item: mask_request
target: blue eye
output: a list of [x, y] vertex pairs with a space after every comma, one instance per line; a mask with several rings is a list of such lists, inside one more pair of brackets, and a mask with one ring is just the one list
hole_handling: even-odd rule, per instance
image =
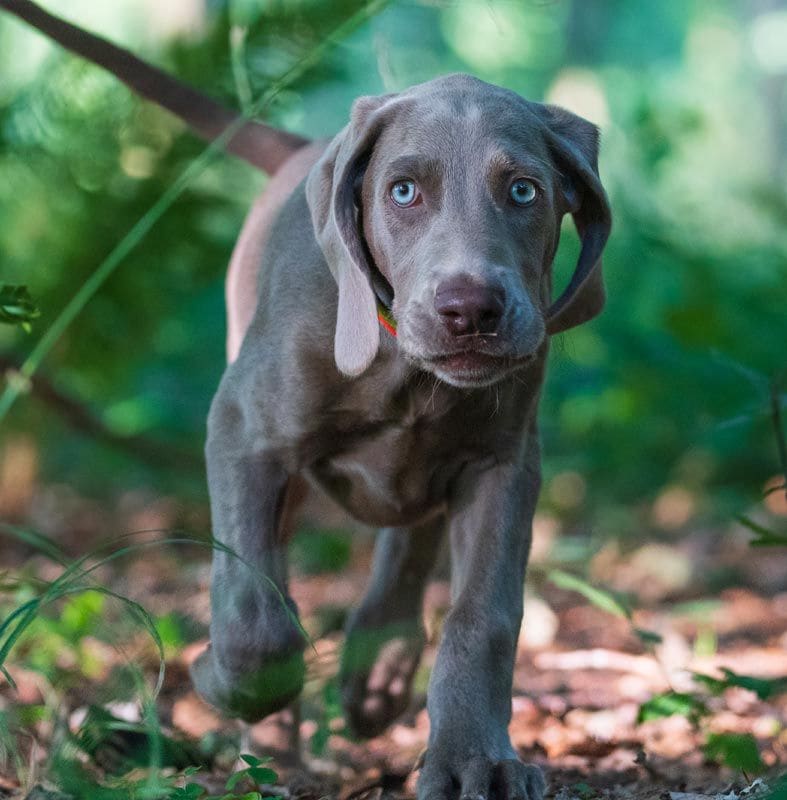
[[520, 178], [513, 182], [509, 191], [511, 199], [518, 205], [525, 206], [530, 204], [536, 199], [537, 193], [537, 187], [532, 181]]
[[390, 192], [391, 199], [400, 207], [408, 207], [414, 204], [420, 196], [418, 193], [415, 182], [411, 180], [401, 180], [392, 185]]

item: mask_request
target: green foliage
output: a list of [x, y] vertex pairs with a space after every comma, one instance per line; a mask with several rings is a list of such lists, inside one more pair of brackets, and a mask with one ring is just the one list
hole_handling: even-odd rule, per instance
[[273, 760], [269, 758], [263, 760], [248, 754], [243, 754], [240, 758], [249, 765], [247, 768], [237, 771], [231, 775], [226, 784], [226, 789], [232, 792], [239, 782], [247, 779], [256, 784], [273, 784], [277, 779], [277, 775], [274, 770], [263, 765], [270, 763]]
[[755, 522], [744, 515], [738, 515], [736, 518], [742, 525], [755, 533], [757, 536], [748, 543], [752, 546], [757, 547], [787, 546], [787, 533], [779, 533]]
[[662, 637], [656, 632], [640, 628], [633, 624], [633, 611], [628, 601], [617, 593], [594, 585], [577, 575], [560, 570], [550, 570], [546, 578], [559, 588], [579, 593], [595, 607], [631, 623], [631, 630], [647, 649], [661, 643]]
[[601, 589], [594, 586], [578, 576], [559, 570], [551, 570], [547, 578], [559, 588], [577, 592], [598, 608], [619, 617], [630, 620], [632, 616], [632, 612], [625, 600], [608, 590]]
[[347, 531], [313, 528], [301, 528], [294, 537], [291, 546], [292, 560], [302, 572], [309, 575], [316, 574], [338, 572], [345, 568], [349, 562], [351, 555], [351, 538]]
[[[278, 796], [262, 794], [258, 791], [250, 791], [242, 793], [235, 792], [237, 785], [245, 781], [257, 785], [265, 785], [275, 784], [278, 779], [277, 773], [272, 768], [265, 766], [273, 760], [269, 758], [261, 759], [249, 754], [241, 754], [240, 758], [249, 766], [233, 772], [226, 784], [227, 793], [219, 795], [209, 794], [205, 788], [194, 782], [187, 782], [183, 787], [174, 787], [163, 797], [167, 800], [262, 800], [267, 797], [273, 800], [279, 800]], [[195, 768], [183, 772], [183, 778], [187, 779], [196, 773]]]
[[[705, 729], [703, 748], [706, 758], [747, 774], [755, 774], [764, 770], [765, 766], [760, 756], [757, 742], [751, 734], [713, 732]], [[712, 712], [699, 692], [685, 693], [670, 691], [655, 696], [640, 706], [638, 717], [638, 723], [675, 715], [684, 716], [694, 727], [701, 727]], [[722, 668], [723, 678], [694, 673], [694, 680], [713, 696], [720, 696], [728, 689], [734, 687], [743, 688], [753, 692], [763, 701], [787, 691], [787, 678], [769, 679], [739, 674], [727, 668]]]
[[704, 746], [704, 753], [708, 758], [745, 774], [755, 774], [762, 771], [765, 767], [760, 756], [756, 741], [750, 734], [719, 733], [709, 733]]
[[31, 322], [40, 316], [40, 311], [33, 300], [26, 286], [17, 286], [5, 284], [0, 284], [0, 322], [19, 326], [29, 334], [32, 329]]
[[[343, 125], [354, 96], [388, 91], [453, 70], [466, 70], [522, 93], [595, 110], [603, 131], [601, 171], [615, 211], [615, 229], [605, 260], [610, 302], [600, 320], [556, 338], [542, 416], [548, 476], [555, 471], [578, 470], [588, 479], [587, 508], [606, 535], [640, 534], [641, 519], [632, 512], [670, 483], [686, 486], [720, 520], [751, 502], [778, 467], [787, 479], [783, 414], [787, 401], [779, 371], [784, 363], [783, 289], [787, 281], [783, 137], [764, 138], [772, 123], [778, 135], [785, 117], [752, 79], [756, 66], [728, 54], [750, 49], [750, 20], [733, 0], [650, 3], [629, 14], [614, 0], [566, 3], [388, 3], [342, 0], [334, 3], [212, 3], [200, 35], [145, 42], [148, 56], [228, 103], [250, 108], [264, 96], [268, 120], [312, 136], [331, 135]], [[200, 450], [209, 401], [223, 366], [222, 280], [243, 215], [263, 181], [231, 159], [213, 159], [163, 113], [137, 101], [113, 79], [54, 49], [38, 65], [12, 55], [30, 39], [0, 14], [0, 216], [4, 274], [0, 310], [0, 347], [34, 371], [40, 368], [114, 428], [128, 434], [165, 434], [181, 447]], [[189, 636], [179, 619], [152, 616], [134, 601], [96, 584], [93, 570], [142, 546], [122, 546], [72, 562], [40, 536], [40, 549], [64, 569], [48, 584], [1, 575], [8, 614], [0, 623], [0, 671], [10, 653], [63, 687], [94, 669], [84, 635], [102, 636], [105, 617], [146, 629], [162, 659]], [[26, 396], [11, 412], [9, 428], [38, 440], [44, 480], [68, 478], [75, 486], [100, 495], [132, 484], [203, 497], [203, 476], [198, 471], [143, 464], [78, 438]], [[102, 784], [66, 747], [57, 754], [58, 773], [75, 798], [209, 798], [189, 768], [170, 778], [150, 763], [167, 759], [167, 742], [150, 716], [134, 731], [95, 714], [70, 747], [138, 735], [137, 769]], [[639, 710], [642, 721], [679, 713], [701, 726], [710, 696], [736, 685], [769, 697], [784, 690], [784, 683], [724, 671], [722, 677], [696, 676], [702, 691], [655, 696]], [[629, 624], [646, 647], [660, 643], [659, 634], [634, 627], [627, 599], [556, 569], [550, 580]], [[306, 572], [339, 570], [350, 555], [346, 538], [302, 532], [295, 543], [296, 559]], [[710, 733], [706, 754], [747, 772], [760, 757], [751, 738]], [[324, 749], [338, 706], [337, 687], [328, 683], [313, 749]], [[271, 778], [269, 767], [247, 760], [222, 797], [260, 798], [259, 792], [233, 793], [242, 780]], [[0, 714], [0, 748], [12, 727], [51, 710], [31, 705]], [[757, 546], [785, 546], [785, 534], [741, 515]], [[577, 242], [567, 228], [556, 264], [558, 286], [576, 258]], [[365, 22], [333, 50], [322, 47], [326, 32], [354, 17]], [[38, 317], [43, 335], [37, 344], [21, 333]], [[11, 395], [26, 391], [25, 373], [12, 379]], [[16, 529], [16, 536], [33, 544], [36, 535]], [[57, 660], [65, 651], [72, 661], [66, 669]]]
[[[132, 599], [94, 581], [92, 576], [101, 567], [149, 548], [180, 544], [195, 545], [222, 552], [238, 560], [276, 593], [291, 619], [301, 632], [306, 642], [311, 642], [310, 637], [286, 602], [279, 588], [273, 580], [220, 541], [213, 539], [205, 541], [186, 536], [162, 538], [144, 538], [146, 531], [135, 541], [134, 534], [118, 537], [72, 561], [68, 560], [52, 541], [39, 534], [12, 526], [0, 524], [0, 531], [29, 543], [35, 543], [42, 552], [64, 567], [58, 577], [33, 588], [23, 583], [16, 607], [0, 623], [0, 669], [9, 681], [13, 682], [4, 665], [10, 653], [41, 617], [43, 612], [55, 603], [92, 592], [118, 601], [133, 621], [147, 632], [155, 644], [159, 659], [159, 675], [154, 695], [158, 692], [163, 681], [165, 661], [164, 643], [158, 629], [156, 622], [143, 605]], [[81, 600], [74, 606], [65, 605], [66, 618], [58, 627], [44, 622], [44, 634], [71, 635], [72, 639], [81, 643], [81, 633], [92, 628], [98, 614], [88, 617], [97, 606], [96, 602]], [[173, 634], [172, 626], [173, 620], [163, 625], [165, 632]], [[37, 653], [39, 648], [35, 646], [30, 649]]]
[[[251, 104], [319, 46], [327, 32], [360, 12], [363, 23], [338, 47], [321, 50], [319, 68], [299, 72], [265, 110], [271, 122], [314, 136], [329, 135], [343, 126], [353, 97], [387, 91], [454, 70], [469, 71], [535, 99], [546, 97], [596, 111], [604, 133], [601, 170], [615, 210], [615, 229], [605, 262], [609, 289], [609, 306], [599, 320], [556, 338], [543, 418], [547, 473], [576, 468], [588, 479], [587, 503], [610, 535], [631, 530], [632, 516], [620, 509], [652, 498], [666, 483], [679, 482], [714, 500], [703, 507], [723, 518], [757, 493], [774, 470], [762, 389], [729, 365], [731, 360], [767, 376], [784, 364], [783, 323], [777, 298], [785, 285], [784, 190], [773, 162], [782, 152], [764, 140], [769, 103], [742, 64], [718, 55], [747, 48], [749, 19], [732, 0], [653, 3], [625, 14], [610, 0], [587, 3], [391, 3], [369, 7], [360, 0], [333, 3], [212, 3], [199, 35], [145, 42], [150, 57], [231, 105]], [[29, 34], [0, 17], [5, 85], [0, 101], [0, 244], [9, 286], [26, 284], [43, 309], [39, 325], [44, 332], [123, 238], [177, 182], [202, 148], [161, 112], [137, 101], [112, 78], [54, 49], [37, 65], [23, 47]], [[165, 435], [196, 453], [200, 449], [207, 409], [223, 365], [222, 279], [234, 239], [261, 179], [243, 165], [224, 158], [207, 164], [87, 301], [40, 365], [57, 383], [126, 433]], [[42, 444], [45, 478], [68, 473], [76, 485], [99, 494], [133, 483], [194, 495], [204, 491], [200, 473], [140, 463], [79, 439], [28, 399], [14, 408], [10, 426], [31, 432]], [[31, 340], [8, 327], [0, 335], [0, 345], [21, 362], [30, 356]], [[559, 282], [564, 280], [576, 254], [576, 238], [566, 230], [556, 266]], [[117, 38], [135, 49], [140, 45], [127, 34], [139, 26], [119, 22]], [[698, 58], [693, 48], [715, 37], [728, 37]], [[143, 29], [157, 35], [153, 18]], [[648, 59], [658, 59], [657, 80]]]
[[[86, 567], [92, 553], [70, 563], [57, 578], [44, 584], [45, 588], [29, 599], [19, 604], [0, 623], [0, 667], [11, 683], [10, 677], [4, 667], [11, 650], [20, 643], [24, 645], [23, 636], [33, 636], [35, 644], [30, 648], [31, 665], [45, 671], [49, 668], [56, 669], [57, 636], [82, 645], [82, 632], [92, 628], [96, 617], [94, 610], [103, 608], [103, 603], [82, 599], [73, 604], [73, 599], [93, 593], [118, 600], [136, 623], [141, 625], [151, 637], [158, 650], [160, 663], [157, 691], [163, 679], [164, 659], [163, 644], [151, 616], [141, 604], [104, 586], [91, 583], [91, 574], [102, 564], [112, 560], [119, 555], [115, 552]], [[38, 631], [32, 626], [41, 618], [42, 612], [63, 599], [66, 603], [59, 625], [44, 624]]]
[[240, 757], [250, 766], [233, 773], [227, 782], [227, 792], [218, 795], [209, 793], [203, 786], [191, 780], [199, 771], [199, 767], [189, 767], [172, 775], [156, 770], [145, 771], [137, 769], [109, 780], [101, 780], [86, 766], [73, 759], [61, 759], [55, 767], [59, 786], [74, 800], [125, 800], [132, 797], [141, 800], [263, 800], [269, 798], [277, 800], [277, 796], [272, 796], [256, 791], [236, 791], [236, 785], [247, 780], [254, 784], [274, 784], [278, 776], [274, 770], [264, 766], [271, 759], [261, 760], [245, 754]]
[[670, 691], [655, 696], [641, 705], [638, 714], [638, 722], [640, 723], [669, 716], [678, 715], [686, 717], [693, 724], [697, 724], [702, 718], [708, 714], [708, 707], [700, 700], [691, 694]]
[[95, 763], [101, 765], [108, 774], [121, 775], [138, 767], [147, 767], [151, 765], [181, 769], [194, 765], [208, 765], [209, 761], [193, 742], [163, 735], [156, 724], [150, 725], [148, 720], [138, 723], [130, 723], [120, 719], [102, 707], [93, 705], [89, 707], [84, 720], [73, 738], [73, 743]]
[[334, 720], [341, 719], [343, 715], [341, 703], [341, 695], [338, 680], [334, 679], [327, 682], [321, 690], [321, 705], [318, 713], [317, 728], [310, 741], [310, 747], [313, 754], [319, 756], [324, 754], [332, 731], [332, 724]]
[[[61, 567], [61, 573], [50, 582], [26, 577], [24, 570], [0, 583], [0, 668], [11, 686], [14, 680], [4, 665], [13, 653], [14, 663], [41, 673], [60, 694], [91, 680], [95, 694], [108, 700], [136, 700], [141, 706], [141, 721], [133, 723], [122, 720], [100, 705], [93, 703], [76, 731], [53, 741], [48, 765], [51, 777], [58, 787], [77, 800], [116, 800], [131, 797], [165, 800], [176, 797], [224, 800], [263, 798], [259, 791], [238, 791], [240, 783], [271, 784], [278, 778], [267, 762], [244, 754], [247, 767], [232, 774], [222, 795], [211, 795], [202, 787], [188, 780], [201, 766], [210, 766], [215, 748], [222, 745], [221, 740], [196, 743], [163, 734], [153, 704], [162, 683], [166, 654], [193, 637], [188, 619], [172, 614], [155, 618], [140, 604], [94, 581], [93, 576], [100, 567], [151, 548], [185, 543], [222, 551], [254, 571], [255, 567], [217, 540], [203, 541], [187, 537], [150, 538], [143, 535], [118, 537], [75, 560], [70, 560], [53, 541], [31, 530], [3, 524], [0, 530], [34, 548]], [[159, 677], [152, 692], [146, 687], [142, 669], [128, 662], [98, 682], [102, 665], [88, 644], [97, 639], [117, 647], [140, 626], [151, 636], [159, 657]], [[38, 719], [55, 719], [55, 711], [48, 706], [19, 704], [0, 714], [0, 757], [15, 759], [14, 737]], [[331, 719], [338, 713], [338, 687], [331, 703], [325, 706]], [[260, 581], [271, 582], [266, 575], [257, 571]]]
[[645, 646], [654, 646], [662, 643], [663, 639], [661, 635], [653, 631], [648, 630], [636, 627], [632, 629], [635, 634]]
[[728, 668], [721, 668], [724, 678], [718, 678], [698, 673], [693, 673], [694, 679], [714, 695], [720, 695], [730, 687], [739, 687], [754, 692], [760, 700], [766, 700], [779, 695], [787, 691], [787, 676], [773, 679], [768, 679], [739, 674]]
[[[575, 575], [558, 570], [551, 570], [546, 577], [560, 588], [578, 592], [597, 608], [632, 623], [632, 630], [640, 639], [644, 646], [651, 649], [662, 641], [657, 633], [635, 627], [633, 623], [633, 611], [628, 603], [608, 590], [600, 588]], [[673, 716], [684, 716], [694, 727], [701, 728], [712, 713], [705, 696], [698, 692], [669, 691], [654, 695], [640, 706], [637, 717], [638, 724]], [[704, 752], [709, 759], [745, 773], [758, 773], [764, 768], [755, 739], [751, 735], [719, 733], [704, 730]], [[718, 696], [734, 686], [754, 692], [760, 700], [768, 700], [787, 691], [787, 676], [779, 678], [763, 678], [739, 674], [728, 668], [721, 668], [722, 678], [693, 673], [695, 681], [710, 695]]]

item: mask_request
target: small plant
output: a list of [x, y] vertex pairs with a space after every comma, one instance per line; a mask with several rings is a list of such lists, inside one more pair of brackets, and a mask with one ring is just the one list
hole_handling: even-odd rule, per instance
[[[638, 723], [676, 715], [685, 717], [703, 735], [703, 751], [708, 759], [741, 772], [745, 775], [759, 773], [764, 767], [755, 738], [749, 734], [714, 732], [707, 729], [706, 723], [712, 713], [707, 702], [709, 696], [720, 696], [728, 689], [736, 687], [753, 691], [762, 701], [787, 691], [787, 677], [770, 679], [738, 674], [725, 667], [721, 678], [693, 672], [694, 679], [700, 688], [693, 692], [680, 692], [673, 690], [655, 695], [639, 707]], [[633, 623], [633, 611], [627, 601], [615, 593], [591, 584], [578, 576], [554, 569], [548, 575], [549, 580], [560, 588], [577, 592], [599, 609], [630, 622], [634, 633], [656, 659], [655, 646], [661, 642], [660, 634], [635, 627]]]
[[766, 700], [787, 691], [787, 676], [773, 679], [758, 678], [744, 675], [740, 675], [727, 668], [722, 668], [723, 679], [714, 678], [710, 676], [698, 673], [693, 673], [694, 679], [703, 685], [714, 695], [718, 696], [730, 687], [738, 687], [754, 692], [760, 700]]
[[[278, 774], [266, 764], [270, 764], [271, 758], [263, 759], [244, 753], [240, 757], [248, 766], [232, 773], [225, 785], [227, 793], [219, 795], [211, 795], [199, 783], [189, 782], [182, 787], [173, 788], [167, 796], [165, 800], [262, 800], [266, 798], [278, 800], [278, 796], [263, 794], [258, 791], [250, 791], [240, 794], [236, 793], [236, 786], [243, 781], [249, 781], [257, 785], [273, 785], [278, 779]], [[188, 778], [196, 773], [198, 769], [192, 768], [184, 771], [183, 777]]]
[[708, 733], [703, 750], [707, 758], [715, 762], [723, 764], [742, 773], [747, 776], [762, 771], [764, 767], [756, 741], [751, 734], [726, 733]]
[[[94, 578], [97, 568], [150, 547], [186, 542], [235, 553], [217, 541], [204, 542], [187, 536], [153, 539], [130, 536], [117, 538], [72, 562], [52, 541], [35, 532], [0, 523], [0, 531], [28, 544], [62, 568], [53, 581], [8, 574], [0, 575], [0, 589], [6, 596], [0, 617], [0, 672], [15, 689], [14, 679], [4, 664], [13, 651], [17, 664], [41, 676], [46, 687], [46, 704], [18, 704], [0, 715], [0, 765], [11, 761], [18, 775], [26, 775], [25, 761], [16, 750], [16, 741], [44, 718], [53, 730], [47, 746], [47, 773], [60, 790], [76, 800], [168, 800], [172, 798], [193, 798], [201, 800], [260, 800], [266, 796], [248, 786], [274, 783], [278, 776], [265, 762], [250, 755], [241, 756], [248, 766], [232, 773], [221, 795], [213, 795], [189, 778], [202, 768], [212, 765], [216, 747], [168, 736], [161, 729], [154, 702], [162, 683], [167, 652], [172, 653], [190, 639], [189, 620], [173, 614], [155, 618], [141, 604], [98, 583]], [[75, 732], [62, 716], [62, 694], [90, 679], [95, 681], [102, 673], [89, 644], [93, 639], [117, 647], [118, 632], [132, 634], [141, 627], [151, 637], [158, 655], [158, 677], [151, 693], [142, 670], [130, 661], [120, 663], [96, 685], [96, 691], [105, 699], [140, 700], [141, 720], [133, 723], [116, 717], [99, 703], [91, 705]], [[106, 616], [120, 609], [128, 614], [113, 617], [108, 626]]]
[[632, 632], [636, 635], [647, 649], [661, 643], [662, 637], [656, 632], [636, 627], [633, 623], [633, 610], [627, 600], [618, 594], [594, 585], [576, 575], [559, 570], [551, 570], [546, 577], [558, 588], [579, 593], [593, 605], [601, 610], [628, 621], [631, 625]]
[[244, 753], [241, 758], [248, 766], [232, 773], [226, 783], [224, 793], [212, 795], [205, 787], [191, 779], [200, 772], [200, 767], [188, 767], [173, 775], [152, 769], [133, 769], [118, 777], [97, 781], [90, 770], [74, 758], [61, 758], [55, 766], [55, 773], [60, 787], [72, 798], [79, 800], [128, 800], [134, 798], [147, 800], [279, 800], [279, 796], [263, 793], [257, 789], [239, 790], [237, 785], [244, 781], [257, 786], [274, 784], [278, 779], [277, 773], [266, 765], [271, 759], [262, 760]]
[[787, 676], [773, 679], [769, 679], [739, 674], [724, 667], [722, 678], [692, 672], [695, 681], [702, 690], [687, 693], [671, 691], [656, 695], [639, 707], [638, 723], [675, 715], [684, 716], [692, 725], [703, 733], [704, 741], [703, 749], [707, 758], [741, 772], [746, 775], [760, 773], [764, 768], [756, 740], [751, 734], [713, 732], [706, 729], [706, 722], [711, 714], [707, 701], [708, 696], [720, 696], [728, 689], [736, 687], [754, 692], [762, 701], [787, 691]]

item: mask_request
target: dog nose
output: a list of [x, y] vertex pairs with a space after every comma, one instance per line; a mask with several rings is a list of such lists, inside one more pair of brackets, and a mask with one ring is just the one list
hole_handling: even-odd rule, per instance
[[440, 284], [435, 292], [434, 307], [441, 320], [451, 334], [455, 336], [476, 333], [490, 334], [497, 331], [504, 309], [504, 297], [502, 289], [484, 284], [472, 283], [465, 279], [451, 279]]

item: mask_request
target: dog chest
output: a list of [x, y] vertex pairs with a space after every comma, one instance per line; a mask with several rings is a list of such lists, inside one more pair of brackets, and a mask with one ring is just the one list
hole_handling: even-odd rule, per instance
[[438, 510], [444, 502], [448, 484], [462, 466], [454, 451], [449, 458], [434, 437], [417, 433], [414, 429], [387, 425], [361, 435], [351, 432], [335, 438], [335, 451], [317, 461], [310, 470], [311, 477], [334, 499], [358, 520], [368, 524], [382, 526], [414, 523]]
[[518, 438], [513, 432], [509, 435], [498, 425], [493, 428], [462, 413], [449, 414], [440, 418], [405, 413], [392, 420], [384, 420], [362, 427], [342, 426], [336, 429], [323, 431], [320, 437], [325, 448], [323, 455], [311, 464], [306, 474], [357, 519], [367, 524], [379, 526], [414, 524], [444, 508], [452, 484], [466, 464], [496, 459], [509, 450]]

